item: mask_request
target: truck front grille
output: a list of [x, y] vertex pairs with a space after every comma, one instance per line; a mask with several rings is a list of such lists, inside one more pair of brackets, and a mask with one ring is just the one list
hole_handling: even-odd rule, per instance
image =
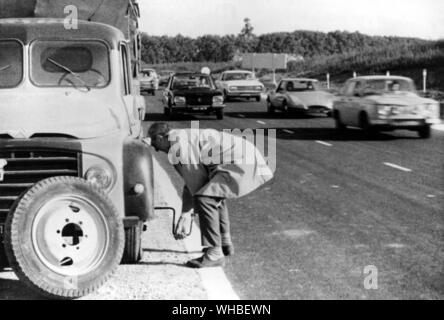
[[80, 159], [80, 153], [71, 151], [37, 150], [31, 151], [4, 149], [0, 151], [0, 159], [6, 160], [7, 164], [4, 169], [4, 179], [0, 183], [0, 225], [4, 224], [8, 213], [16, 200], [36, 183], [47, 178], [59, 176], [78, 176], [81, 174]]

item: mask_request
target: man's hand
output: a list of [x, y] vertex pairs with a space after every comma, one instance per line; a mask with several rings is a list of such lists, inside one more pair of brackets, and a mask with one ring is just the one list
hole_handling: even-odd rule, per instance
[[193, 210], [190, 211], [182, 213], [177, 224], [174, 236], [176, 240], [180, 240], [184, 239], [190, 234], [192, 230], [192, 226], [194, 215], [194, 214]]

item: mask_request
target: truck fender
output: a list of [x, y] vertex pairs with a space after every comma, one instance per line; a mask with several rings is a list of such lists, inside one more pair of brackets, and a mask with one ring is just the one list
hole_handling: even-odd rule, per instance
[[153, 156], [150, 149], [139, 139], [128, 138], [124, 143], [123, 150], [123, 166], [124, 184], [125, 206], [125, 215], [127, 218], [132, 217], [136, 217], [145, 222], [154, 218], [154, 183], [153, 160]]

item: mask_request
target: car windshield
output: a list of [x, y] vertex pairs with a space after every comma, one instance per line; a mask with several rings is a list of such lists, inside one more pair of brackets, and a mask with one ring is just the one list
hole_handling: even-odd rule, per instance
[[209, 88], [213, 89], [214, 87], [212, 82], [210, 76], [204, 75], [196, 75], [198, 76], [190, 75], [177, 75], [173, 78], [172, 89], [177, 90], [185, 90], [195, 88]]
[[19, 42], [11, 40], [2, 40], [0, 43], [0, 88], [10, 88], [18, 86], [21, 82], [23, 77], [23, 47]]
[[364, 95], [369, 95], [391, 93], [406, 93], [415, 92], [415, 87], [412, 81], [410, 81], [403, 79], [380, 79], [374, 80], [367, 81], [361, 85], [357, 84], [356, 91], [360, 92]]
[[284, 89], [289, 92], [301, 92], [314, 91], [318, 91], [322, 90], [322, 89], [317, 81], [303, 81], [298, 80], [294, 81], [288, 81], [286, 84]]
[[106, 87], [110, 80], [109, 56], [107, 47], [103, 43], [96, 41], [37, 41], [32, 44], [31, 59], [32, 66], [31, 71], [31, 79], [35, 84], [39, 86], [87, 88], [96, 87]]
[[255, 76], [251, 73], [226, 73], [223, 77], [223, 81], [230, 81], [247, 80], [254, 80], [255, 78]]

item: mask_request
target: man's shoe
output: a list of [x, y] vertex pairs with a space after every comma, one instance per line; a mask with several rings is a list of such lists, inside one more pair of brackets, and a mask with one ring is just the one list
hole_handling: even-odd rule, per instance
[[222, 246], [222, 250], [224, 255], [226, 256], [230, 256], [234, 255], [234, 247], [231, 243], [230, 245], [226, 245]]
[[[234, 248], [234, 247], [231, 243], [230, 245], [226, 245], [222, 246], [222, 249], [224, 256], [233, 256], [235, 251]], [[202, 251], [204, 254], [207, 253], [207, 252], [209, 248], [204, 248]]]
[[204, 255], [202, 257], [188, 261], [186, 264], [188, 267], [195, 268], [205, 268], [220, 267], [224, 267], [225, 265], [225, 258], [221, 258], [221, 259], [215, 261], [211, 260]]

